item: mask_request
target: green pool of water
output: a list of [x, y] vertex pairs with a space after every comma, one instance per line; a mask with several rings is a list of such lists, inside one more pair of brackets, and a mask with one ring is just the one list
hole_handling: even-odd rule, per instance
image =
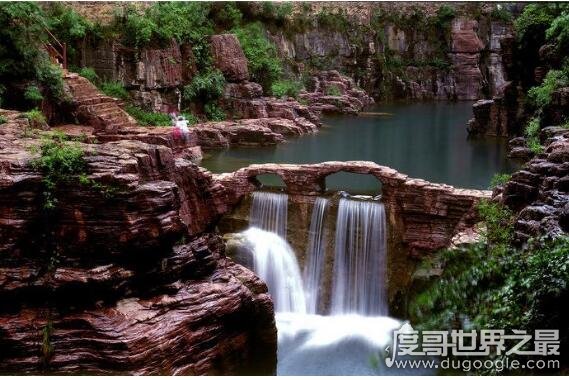
[[[482, 189], [488, 188], [490, 180], [495, 173], [508, 173], [516, 169], [517, 165], [507, 158], [507, 143], [506, 139], [490, 138], [468, 139], [465, 123], [472, 117], [471, 102], [450, 103], [435, 102], [427, 103], [376, 105], [365, 111], [384, 113], [389, 115], [366, 115], [360, 116], [346, 115], [323, 118], [324, 126], [317, 134], [299, 137], [274, 147], [237, 148], [208, 152], [201, 165], [213, 172], [230, 172], [254, 163], [317, 163], [327, 161], [365, 160], [391, 167], [409, 176], [452, 185], [458, 187]], [[351, 175], [342, 173], [327, 178], [327, 187], [331, 189], [344, 189], [362, 192], [375, 190], [380, 185], [372, 176]], [[270, 179], [265, 182], [271, 185], [279, 185]]]

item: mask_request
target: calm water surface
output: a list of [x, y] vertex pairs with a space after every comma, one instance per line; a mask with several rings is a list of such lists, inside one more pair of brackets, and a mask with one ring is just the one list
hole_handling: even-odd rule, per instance
[[[517, 168], [516, 164], [507, 158], [506, 140], [493, 138], [467, 139], [466, 123], [472, 116], [471, 102], [452, 103], [437, 102], [429, 103], [376, 105], [366, 111], [390, 114], [383, 116], [366, 115], [362, 116], [345, 115], [323, 118], [324, 126], [317, 134], [300, 137], [275, 147], [235, 148], [207, 153], [201, 165], [216, 173], [233, 171], [254, 163], [317, 163], [327, 161], [365, 160], [391, 167], [409, 176], [452, 185], [458, 187], [486, 189], [493, 174], [511, 172]], [[327, 185], [329, 189], [368, 190], [377, 187], [377, 181], [369, 176], [342, 174], [327, 177]]]

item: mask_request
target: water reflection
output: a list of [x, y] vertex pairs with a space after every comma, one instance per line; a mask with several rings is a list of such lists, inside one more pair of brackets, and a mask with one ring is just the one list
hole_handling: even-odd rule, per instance
[[[358, 116], [346, 115], [324, 118], [324, 128], [317, 134], [301, 137], [275, 147], [251, 148], [233, 148], [211, 154], [201, 164], [213, 172], [228, 172], [255, 163], [316, 163], [326, 161], [368, 160], [393, 168], [412, 177], [424, 178], [430, 181], [446, 183], [459, 187], [485, 189], [496, 172], [511, 172], [516, 169], [516, 164], [507, 159], [506, 140], [496, 138], [468, 139], [465, 123], [472, 117], [471, 103], [462, 102], [456, 103], [437, 102], [431, 103], [376, 105], [368, 111], [389, 113], [389, 116]], [[356, 180], [339, 177], [327, 182], [330, 187], [361, 191], [377, 188], [376, 179], [363, 177]]]

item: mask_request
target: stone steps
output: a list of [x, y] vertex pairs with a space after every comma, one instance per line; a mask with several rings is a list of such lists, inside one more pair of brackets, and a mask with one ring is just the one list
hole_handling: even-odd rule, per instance
[[139, 127], [118, 104], [116, 99], [102, 94], [91, 82], [75, 73], [68, 73], [63, 77], [79, 113], [82, 118], [88, 120], [92, 120], [95, 128], [100, 132], [109, 131], [115, 131], [122, 128]]

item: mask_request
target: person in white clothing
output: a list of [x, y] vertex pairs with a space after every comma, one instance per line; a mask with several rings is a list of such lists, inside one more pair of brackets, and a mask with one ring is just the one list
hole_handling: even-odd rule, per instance
[[179, 115], [176, 121], [176, 126], [181, 132], [183, 140], [186, 142], [188, 141], [190, 132], [188, 126], [188, 121], [184, 118], [186, 117]]

